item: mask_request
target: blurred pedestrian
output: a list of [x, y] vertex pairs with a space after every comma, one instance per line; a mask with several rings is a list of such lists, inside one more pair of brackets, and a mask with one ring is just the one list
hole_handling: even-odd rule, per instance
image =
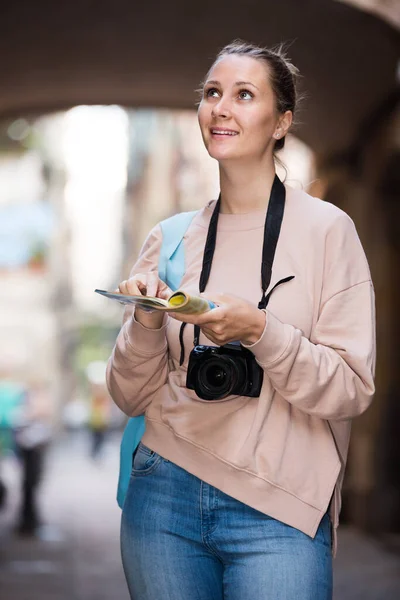
[[25, 403], [18, 415], [15, 425], [15, 439], [17, 454], [21, 462], [22, 470], [21, 498], [17, 528], [17, 532], [22, 535], [35, 535], [42, 524], [39, 508], [38, 496], [39, 486], [43, 478], [45, 454], [52, 436], [52, 410], [47, 389], [44, 384], [36, 382], [31, 384], [27, 390]]
[[106, 438], [109, 425], [110, 415], [110, 398], [106, 387], [92, 386], [92, 390], [90, 402], [89, 422], [89, 426], [91, 433], [92, 440], [91, 451], [91, 455], [93, 459], [97, 459], [101, 454]]
[[17, 417], [26, 401], [26, 388], [24, 384], [19, 381], [14, 377], [11, 369], [0, 365], [0, 509], [5, 505], [7, 497], [7, 486], [1, 476], [2, 459], [8, 453], [15, 451], [14, 427]]
[[94, 460], [100, 457], [106, 438], [110, 423], [111, 398], [107, 389], [105, 379], [106, 363], [102, 361], [94, 361], [88, 365], [86, 370], [89, 386], [89, 414], [88, 423], [91, 436], [91, 455]]

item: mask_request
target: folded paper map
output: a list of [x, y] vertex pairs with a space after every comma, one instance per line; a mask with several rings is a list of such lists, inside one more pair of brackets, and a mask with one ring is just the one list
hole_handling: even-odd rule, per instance
[[116, 292], [111, 292], [104, 290], [97, 289], [94, 291], [108, 298], [116, 300], [123, 304], [132, 304], [146, 311], [151, 311], [156, 310], [168, 312], [178, 312], [188, 314], [200, 314], [208, 311], [216, 306], [214, 303], [204, 298], [196, 296], [192, 296], [180, 290], [176, 291], [166, 300], [160, 298], [144, 296], [126, 295]]

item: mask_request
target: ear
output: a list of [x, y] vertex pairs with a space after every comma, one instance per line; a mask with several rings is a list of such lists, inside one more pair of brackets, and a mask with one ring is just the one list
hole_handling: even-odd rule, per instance
[[291, 126], [292, 125], [293, 115], [292, 111], [287, 111], [279, 116], [275, 131], [274, 136], [277, 139], [285, 137]]

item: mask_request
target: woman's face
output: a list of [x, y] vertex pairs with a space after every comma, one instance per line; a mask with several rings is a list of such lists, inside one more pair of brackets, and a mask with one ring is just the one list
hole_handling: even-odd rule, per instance
[[221, 161], [231, 159], [261, 159], [270, 152], [271, 156], [275, 140], [273, 136], [277, 131], [279, 115], [276, 109], [274, 94], [268, 79], [267, 65], [261, 61], [250, 57], [230, 55], [219, 60], [212, 68], [207, 78], [198, 111], [198, 118], [204, 143], [211, 157]]

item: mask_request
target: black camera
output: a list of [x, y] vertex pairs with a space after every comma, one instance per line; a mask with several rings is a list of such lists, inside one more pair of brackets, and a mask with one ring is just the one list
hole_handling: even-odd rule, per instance
[[219, 400], [231, 395], [259, 397], [263, 380], [263, 371], [256, 361], [252, 352], [238, 343], [233, 342], [219, 347], [196, 345], [190, 353], [187, 375], [186, 387], [195, 391], [198, 397], [205, 400]]

